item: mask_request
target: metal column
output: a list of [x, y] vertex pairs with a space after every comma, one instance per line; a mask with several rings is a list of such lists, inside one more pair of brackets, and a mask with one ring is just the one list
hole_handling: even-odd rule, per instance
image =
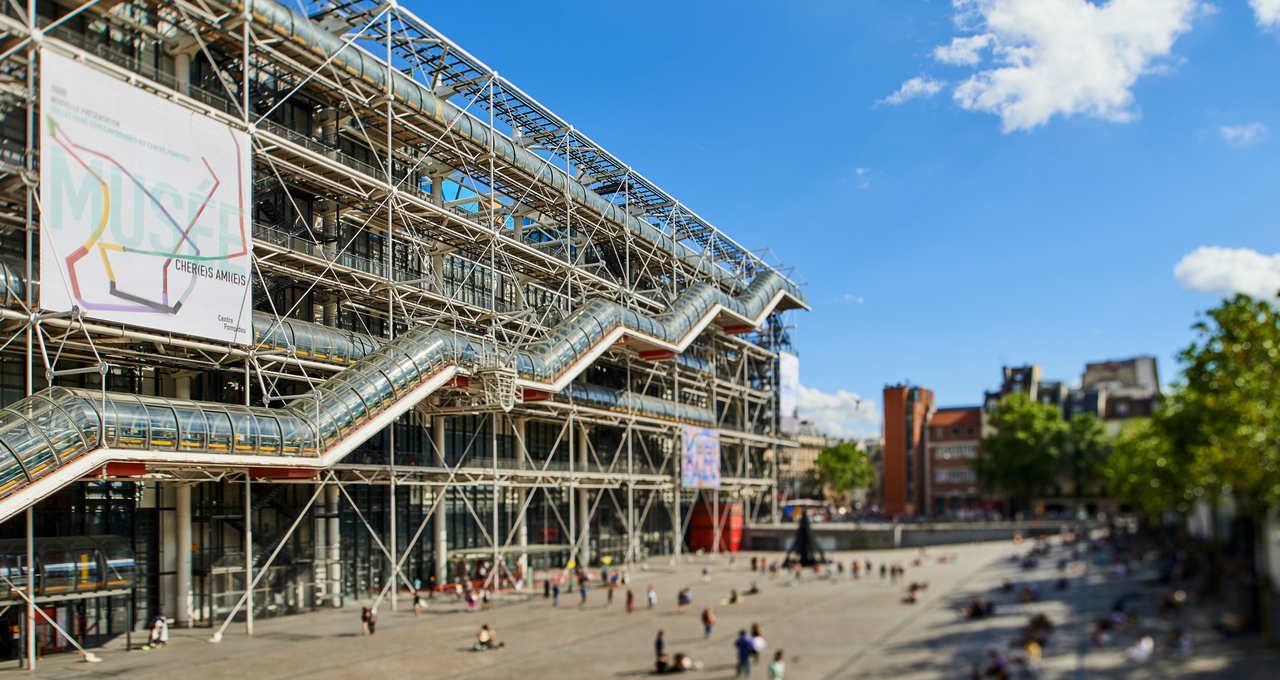
[[[527, 511], [526, 505], [528, 492], [527, 487], [521, 486], [516, 489], [516, 506], [520, 509], [515, 520], [517, 524], [517, 539], [519, 547], [517, 570], [520, 582], [524, 587], [528, 587], [530, 580], [528, 569], [528, 534]], [[527, 435], [527, 418], [515, 418], [512, 423], [516, 440], [518, 464], [518, 469], [524, 469], [527, 464], [526, 460], [527, 450], [525, 439]]]
[[[190, 484], [182, 483], [175, 487], [175, 600], [175, 624], [179, 627], [191, 627], [193, 622], [192, 581], [192, 542], [191, 506], [192, 488]], [[174, 377], [174, 395], [178, 400], [191, 400], [191, 375], [180, 374]]]
[[[434, 567], [437, 587], [445, 585], [447, 575], [448, 553], [445, 500], [446, 490], [444, 486], [434, 487], [434, 492], [442, 497], [435, 503], [433, 522], [434, 526], [433, 545]], [[436, 459], [436, 465], [442, 468], [446, 467], [445, 447], [445, 416], [432, 416], [431, 424], [433, 443]]]
[[625, 431], [627, 460], [626, 513], [627, 548], [624, 563], [628, 565], [638, 558], [638, 548], [634, 499], [634, 462], [633, 439], [634, 435], [633, 422], [629, 422]]
[[251, 499], [251, 480], [247, 471], [244, 486], [244, 515], [243, 522], [245, 587], [246, 591], [245, 614], [246, 634], [253, 635], [253, 621], [254, 599], [252, 590], [253, 572], [252, 514]]
[[681, 555], [684, 531], [681, 508], [681, 443], [678, 432], [673, 432], [672, 436], [674, 441], [673, 449], [676, 454], [672, 456], [673, 462], [672, 502], [671, 511], [673, 531], [673, 539], [672, 562], [678, 561]]
[[[578, 498], [577, 503], [579, 542], [579, 563], [584, 567], [591, 562], [590, 531], [591, 510], [590, 505], [590, 489], [580, 486], [576, 490]], [[577, 449], [579, 470], [586, 470], [589, 463], [589, 448], [587, 444], [589, 428], [584, 424], [578, 423], [581, 441]]]
[[569, 479], [568, 487], [569, 523], [570, 560], [580, 568], [584, 566], [579, 561], [576, 543], [578, 538], [577, 523], [577, 513], [576, 508], [577, 500], [575, 470], [575, 424], [574, 413], [570, 411], [565, 428], [567, 443]]
[[193, 622], [192, 609], [192, 532], [191, 509], [192, 485], [183, 482], [175, 488], [175, 515], [176, 533], [175, 538], [176, 560], [175, 593], [175, 624], [179, 627], [191, 627]]
[[327, 565], [328, 561], [327, 544], [327, 496], [324, 502], [318, 503], [313, 510], [313, 523], [312, 527], [313, 547], [313, 561], [312, 574], [314, 589], [314, 600], [316, 605], [320, 605], [326, 597], [327, 589]]
[[341, 544], [341, 530], [339, 505], [340, 501], [340, 490], [336, 481], [331, 481], [325, 490], [325, 514], [327, 518], [327, 549], [328, 585], [330, 597], [330, 603], [332, 607], [340, 607], [342, 602], [342, 568], [340, 548]]

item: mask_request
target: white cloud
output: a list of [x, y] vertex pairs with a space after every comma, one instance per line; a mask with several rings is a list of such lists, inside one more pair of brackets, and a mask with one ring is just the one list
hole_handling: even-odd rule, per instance
[[949, 45], [939, 46], [934, 49], [934, 59], [945, 64], [975, 66], [982, 60], [981, 53], [991, 45], [995, 36], [986, 33], [977, 35], [954, 37]]
[[1254, 122], [1240, 125], [1224, 125], [1219, 128], [1220, 135], [1229, 144], [1240, 146], [1247, 146], [1261, 141], [1268, 132], [1268, 128], [1264, 123]]
[[877, 104], [882, 105], [896, 106], [915, 99], [932, 97], [941, 91], [946, 86], [944, 82], [925, 77], [917, 76], [906, 81], [893, 93], [878, 101]]
[[841, 295], [841, 300], [846, 303], [853, 304], [861, 304], [865, 301], [862, 296], [851, 293], [845, 293]]
[[1212, 246], [1198, 248], [1182, 258], [1174, 270], [1174, 275], [1181, 285], [1192, 290], [1222, 294], [1245, 293], [1258, 298], [1274, 299], [1280, 289], [1280, 253], [1269, 255], [1247, 248], [1228, 248]]
[[801, 385], [797, 393], [799, 415], [801, 419], [812, 421], [819, 430], [828, 435], [844, 438], [851, 438], [879, 434], [881, 415], [875, 403], [862, 400], [857, 394], [844, 390], [837, 390], [834, 394]]
[[870, 168], [863, 167], [854, 168], [857, 179], [857, 188], [861, 190], [870, 189], [871, 183], [869, 176], [871, 172]]
[[1191, 28], [1192, 20], [1209, 6], [1198, 0], [1113, 0], [1100, 4], [1086, 0], [953, 0], [957, 24], [977, 35], [957, 37], [950, 45], [935, 49], [935, 58], [945, 63], [979, 65], [983, 48], [990, 47], [991, 58], [954, 89], [954, 99], [964, 109], [992, 113], [1001, 117], [1004, 131], [1026, 130], [1045, 124], [1055, 116], [1083, 115], [1121, 123], [1136, 118], [1132, 88], [1141, 76], [1160, 70], [1176, 39]]
[[1256, 18], [1258, 24], [1265, 28], [1280, 29], [1280, 0], [1250, 0], [1250, 4], [1254, 11]]

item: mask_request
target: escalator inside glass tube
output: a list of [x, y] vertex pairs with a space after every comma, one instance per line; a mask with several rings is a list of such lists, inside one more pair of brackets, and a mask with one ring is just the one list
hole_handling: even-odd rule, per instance
[[[52, 387], [0, 410], [0, 518], [4, 518], [110, 460], [168, 460], [197, 462], [206, 455], [210, 464], [327, 467], [378, 430], [372, 424], [386, 425], [460, 371], [476, 370], [486, 357], [504, 354], [500, 349], [434, 329], [415, 328], [370, 352], [368, 339], [339, 332], [331, 336], [310, 325], [271, 323], [260, 333], [255, 318], [255, 339], [259, 347], [302, 349], [313, 354], [346, 355], [350, 367], [283, 408], [253, 407]], [[680, 352], [718, 315], [755, 325], [780, 305], [803, 305], [792, 284], [773, 272], [765, 272], [734, 299], [710, 284], [697, 284], [685, 291], [665, 314], [653, 318], [605, 300], [592, 300], [551, 331], [548, 340], [511, 355], [521, 387], [560, 393], [603, 350], [625, 335], [652, 346]], [[643, 397], [582, 388], [577, 392], [623, 408], [656, 408], [702, 421], [705, 415], [657, 405]], [[53, 480], [34, 500], [10, 501], [17, 493], [43, 480]], [[6, 266], [6, 291], [16, 286]]]

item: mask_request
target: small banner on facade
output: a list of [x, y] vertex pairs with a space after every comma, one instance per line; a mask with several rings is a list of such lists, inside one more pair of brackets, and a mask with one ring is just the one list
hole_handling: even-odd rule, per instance
[[719, 489], [721, 484], [720, 469], [720, 446], [718, 430], [693, 426], [686, 426], [684, 432], [681, 484], [683, 488], [704, 489]]

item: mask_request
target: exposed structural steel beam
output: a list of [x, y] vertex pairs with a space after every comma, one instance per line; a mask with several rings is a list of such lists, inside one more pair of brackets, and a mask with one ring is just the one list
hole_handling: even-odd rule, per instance
[[[159, 401], [148, 406], [132, 395], [51, 388], [0, 411], [0, 445], [9, 454], [0, 475], [0, 522], [108, 462], [122, 461], [188, 463], [192, 464], [326, 469], [462, 371], [480, 369], [500, 355], [498, 348], [458, 339], [455, 335], [420, 326], [393, 340], [285, 408], [242, 409], [208, 402]], [[686, 291], [667, 314], [649, 318], [605, 299], [590, 302], [557, 327], [547, 341], [512, 358], [522, 388], [559, 392], [616, 342], [625, 337], [638, 344], [681, 352], [714, 320], [722, 317], [757, 326], [780, 304], [802, 304], [791, 286], [775, 273], [760, 275], [739, 298], [731, 298], [709, 284], [698, 284]], [[173, 430], [153, 431], [149, 424], [130, 435], [133, 423], [147, 423], [149, 409], [169, 409]], [[258, 445], [255, 432], [261, 427], [280, 432], [280, 443], [272, 450]]]
[[[712, 253], [723, 266], [738, 268], [744, 276], [770, 267], [756, 255], [744, 248], [655, 184], [628, 166], [580, 131], [410, 11], [398, 6], [396, 12], [398, 21], [395, 45], [397, 56], [434, 85], [432, 92], [443, 99], [455, 94], [474, 97], [517, 136], [518, 143], [527, 148], [537, 146], [550, 155], [571, 164], [580, 180], [594, 185], [593, 190], [605, 196], [625, 194], [629, 204], [673, 234], [678, 234]], [[375, 0], [361, 0], [325, 10], [325, 16], [362, 16], [383, 5]], [[382, 27], [370, 24], [371, 42], [381, 37]], [[493, 92], [492, 97], [475, 97], [487, 88]]]
[[[131, 3], [48, 4], [30, 23], [12, 18], [19, 2], [0, 7], [0, 28], [16, 41], [42, 27], [43, 34], [2, 64], [17, 84], [26, 68], [29, 89], [0, 85], [0, 106], [11, 120], [38, 115], [33, 67], [44, 53], [73, 59], [118, 80], [250, 137], [252, 341], [243, 346], [191, 335], [179, 324], [151, 328], [41, 309], [32, 279], [38, 268], [39, 173], [39, 129], [30, 124], [25, 144], [10, 136], [0, 154], [0, 251], [26, 254], [26, 263], [0, 267], [0, 361], [27, 355], [27, 399], [0, 410], [0, 518], [77, 480], [145, 482], [174, 503], [175, 577], [147, 597], [181, 622], [218, 626], [207, 600], [186, 604], [192, 543], [243, 566], [249, 583], [240, 605], [247, 624], [286, 587], [288, 606], [342, 606], [344, 594], [369, 583], [393, 603], [408, 574], [434, 573], [444, 585], [459, 562], [490, 561], [486, 587], [529, 583], [531, 572], [610, 558], [626, 565], [682, 543], [691, 497], [708, 503], [772, 498], [768, 453], [781, 441], [773, 414], [780, 310], [806, 307], [797, 286], [451, 42], [396, 3], [367, 0], [141, 0]], [[680, 440], [687, 424], [720, 430], [723, 491], [692, 496], [679, 488]], [[221, 524], [199, 521], [225, 492], [245, 504], [246, 526], [234, 540]], [[369, 532], [368, 551], [343, 552], [341, 527], [355, 521]], [[513, 379], [515, 405], [490, 400], [494, 376]], [[293, 527], [275, 542], [308, 495]], [[292, 557], [298, 569], [271, 566]]]
[[[375, 90], [389, 89], [394, 97], [438, 125], [444, 125], [453, 133], [498, 156], [506, 164], [550, 184], [557, 191], [613, 222], [628, 228], [640, 239], [675, 249], [676, 255], [694, 269], [721, 281], [731, 282], [743, 275], [738, 269], [731, 271], [715, 265], [681, 242], [685, 238], [702, 239], [704, 246], [714, 243], [722, 250], [732, 251], [739, 262], [750, 261], [752, 271], [779, 273], [687, 209], [672, 210], [680, 204], [638, 174], [632, 177], [638, 190], [652, 194], [656, 198], [657, 216], [674, 217], [676, 224], [670, 234], [636, 216], [580, 183], [559, 167], [470, 115], [433, 91], [355, 44], [324, 31], [297, 11], [273, 0], [256, 0], [252, 3], [228, 2], [227, 6], [236, 12], [251, 12], [254, 24], [321, 55], [336, 67], [364, 80]], [[584, 136], [579, 136], [577, 150], [594, 149], [593, 155], [618, 169], [622, 165]], [[424, 30], [428, 26], [403, 10], [398, 10], [401, 16]], [[511, 92], [525, 100], [524, 107], [537, 105], [532, 99], [512, 87]], [[496, 82], [496, 71], [492, 77], [483, 79], [485, 83]], [[591, 175], [608, 175], [611, 170], [602, 170]], [[369, 29], [376, 31], [379, 22], [371, 22]], [[495, 116], [508, 109], [494, 107]], [[572, 160], [585, 161], [584, 156]]]

